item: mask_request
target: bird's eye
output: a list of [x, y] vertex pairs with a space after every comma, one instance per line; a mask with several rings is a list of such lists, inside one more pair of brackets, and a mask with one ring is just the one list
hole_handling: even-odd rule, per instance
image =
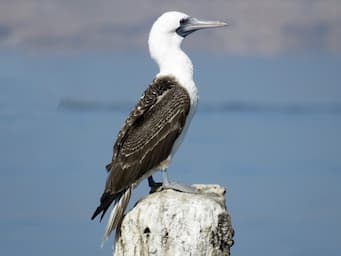
[[180, 25], [182, 25], [186, 23], [187, 22], [187, 18], [182, 18], [180, 21]]

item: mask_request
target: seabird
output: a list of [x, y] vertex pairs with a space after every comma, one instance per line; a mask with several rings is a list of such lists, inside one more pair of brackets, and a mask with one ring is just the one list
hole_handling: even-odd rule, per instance
[[202, 21], [180, 12], [172, 11], [163, 14], [155, 21], [151, 29], [148, 42], [150, 54], [161, 69], [130, 113], [119, 133], [113, 148], [113, 154], [112, 161], [106, 167], [108, 174], [104, 191], [100, 199], [100, 204], [93, 214], [91, 220], [101, 213], [101, 220], [111, 204], [114, 202], [114, 207], [111, 213], [104, 235], [106, 241], [113, 229], [118, 228], [122, 219], [133, 189], [144, 179], [148, 178], [149, 186], [154, 187], [158, 185], [151, 176], [156, 171], [161, 170], [163, 174], [163, 180], [162, 187], [188, 192], [188, 187], [169, 182], [166, 172], [171, 160], [182, 141], [197, 107], [198, 97], [197, 88], [193, 80], [193, 68], [191, 60], [181, 49], [181, 44], [184, 38], [193, 32], [202, 29], [220, 27], [228, 24], [217, 21]]

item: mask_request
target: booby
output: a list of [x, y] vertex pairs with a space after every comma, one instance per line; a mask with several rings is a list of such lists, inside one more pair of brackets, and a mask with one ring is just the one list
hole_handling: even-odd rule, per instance
[[101, 213], [101, 220], [110, 206], [114, 201], [114, 207], [110, 215], [104, 236], [106, 241], [113, 229], [118, 228], [122, 219], [133, 189], [144, 179], [148, 178], [150, 187], [157, 186], [151, 175], [156, 171], [161, 170], [163, 174], [163, 187], [172, 188], [183, 191], [187, 191], [186, 187], [169, 182], [166, 171], [175, 153], [182, 141], [197, 107], [198, 97], [197, 88], [193, 80], [193, 66], [191, 60], [181, 49], [181, 44], [184, 38], [193, 32], [202, 29], [220, 27], [228, 24], [217, 21], [202, 21], [180, 12], [172, 11], [163, 14], [155, 21], [151, 29], [148, 42], [150, 55], [158, 65], [160, 70], [129, 115], [118, 134], [113, 149], [112, 161], [106, 167], [108, 174], [104, 191], [100, 199], [100, 204], [93, 214], [91, 220]]

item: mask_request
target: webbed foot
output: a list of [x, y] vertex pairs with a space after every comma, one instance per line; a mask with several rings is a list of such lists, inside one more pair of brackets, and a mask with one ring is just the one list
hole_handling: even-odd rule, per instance
[[187, 193], [198, 193], [198, 191], [194, 188], [188, 185], [178, 183], [174, 182], [170, 182], [166, 184], [162, 184], [162, 186], [157, 190], [171, 189], [182, 192]]

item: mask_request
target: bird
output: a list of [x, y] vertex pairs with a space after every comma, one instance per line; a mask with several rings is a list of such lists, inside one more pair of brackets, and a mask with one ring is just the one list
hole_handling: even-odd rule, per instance
[[[193, 79], [193, 66], [190, 59], [181, 48], [182, 40], [195, 31], [202, 29], [222, 27], [228, 24], [218, 21], [206, 21], [200, 20], [178, 11], [168, 11], [157, 18], [150, 30], [148, 42], [150, 55], [159, 67], [159, 72], [149, 85], [128, 116], [118, 134], [113, 147], [113, 156], [111, 162], [105, 167], [108, 173], [103, 194], [100, 199], [100, 204], [96, 209], [91, 218], [93, 220], [101, 213], [100, 221], [112, 203], [114, 205], [106, 227], [103, 241], [108, 239], [112, 231], [119, 228], [133, 190], [142, 180], [148, 178], [148, 183], [152, 190], [160, 186], [166, 189], [173, 189], [185, 192], [192, 192], [190, 187], [169, 181], [167, 169], [173, 157], [183, 140], [198, 104], [198, 91]], [[161, 171], [163, 175], [163, 180], [162, 184], [155, 182], [151, 174], [157, 171]]]

